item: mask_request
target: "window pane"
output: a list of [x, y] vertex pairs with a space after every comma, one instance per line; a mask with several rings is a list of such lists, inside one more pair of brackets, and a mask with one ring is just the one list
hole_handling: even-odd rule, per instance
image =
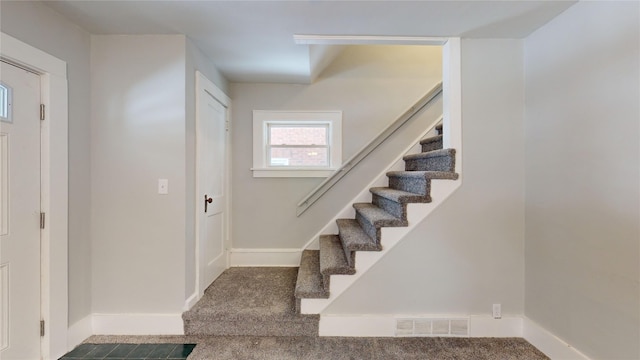
[[327, 148], [270, 148], [270, 162], [269, 166], [279, 166], [302, 167], [329, 167], [328, 153]]
[[4, 85], [0, 84], [0, 117], [7, 119], [8, 117], [8, 90]]
[[270, 136], [270, 145], [327, 145], [327, 134], [328, 126], [324, 125], [310, 126], [290, 126], [273, 125], [269, 126]]

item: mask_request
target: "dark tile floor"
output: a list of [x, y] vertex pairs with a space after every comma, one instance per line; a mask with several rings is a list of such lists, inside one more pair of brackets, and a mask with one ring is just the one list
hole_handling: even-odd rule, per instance
[[196, 346], [195, 344], [82, 344], [77, 347], [60, 359], [75, 359], [92, 360], [97, 359], [120, 360], [145, 360], [168, 359], [186, 359]]

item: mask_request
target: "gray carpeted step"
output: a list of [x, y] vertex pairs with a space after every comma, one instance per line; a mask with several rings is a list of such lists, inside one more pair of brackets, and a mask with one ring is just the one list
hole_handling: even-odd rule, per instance
[[435, 129], [438, 135], [442, 135], [443, 133], [443, 124], [441, 123], [437, 125], [436, 125]]
[[351, 253], [352, 261], [348, 261], [346, 256], [347, 256], [340, 239], [338, 235], [320, 235], [320, 271], [322, 275], [324, 287], [328, 292], [330, 289], [330, 283], [331, 275], [341, 274], [346, 275], [351, 275], [355, 274], [355, 268], [348, 263], [354, 264], [353, 260], [354, 254]]
[[443, 136], [441, 135], [438, 135], [424, 139], [420, 141], [421, 149], [422, 152], [426, 152], [436, 150], [443, 149]]
[[356, 203], [352, 205], [356, 211], [356, 219], [364, 231], [379, 244], [380, 242], [380, 227], [392, 227], [407, 226], [406, 220], [403, 220], [394, 216], [371, 203]]
[[455, 171], [455, 149], [442, 149], [421, 153], [408, 155], [403, 157], [405, 164], [405, 170], [410, 171], [447, 171], [451, 172]]
[[417, 194], [386, 187], [376, 187], [370, 189], [372, 196], [372, 203], [378, 207], [398, 218], [406, 220], [406, 203], [422, 203], [431, 202], [430, 196]]
[[[214, 336], [318, 336], [319, 319], [300, 319], [278, 320], [256, 319], [234, 320], [229, 321], [212, 318], [202, 314], [198, 319], [184, 319], [185, 335]], [[310, 315], [297, 315], [306, 317]]]
[[228, 336], [232, 335], [249, 336], [317, 336], [319, 315], [299, 315], [296, 306], [296, 300], [293, 296], [298, 272], [297, 268], [244, 268], [229, 268], [209, 286], [204, 295], [192, 309], [183, 314], [185, 335]]
[[295, 298], [328, 298], [329, 294], [324, 285], [322, 276], [320, 272], [320, 259], [318, 250], [305, 250], [302, 254], [300, 268], [299, 266], [298, 275], [295, 287]]
[[349, 265], [340, 239], [338, 235], [320, 235], [320, 271], [322, 275], [328, 275], [343, 274], [350, 275], [355, 274], [355, 268]]
[[336, 221], [339, 231], [339, 237], [349, 266], [354, 266], [355, 256], [354, 251], [379, 251], [382, 249], [375, 239], [369, 236], [355, 219], [339, 219]]
[[430, 192], [430, 179], [445, 179], [454, 180], [458, 178], [458, 174], [453, 172], [429, 171], [393, 171], [386, 174], [389, 179], [389, 186], [390, 188], [423, 195], [428, 195]]

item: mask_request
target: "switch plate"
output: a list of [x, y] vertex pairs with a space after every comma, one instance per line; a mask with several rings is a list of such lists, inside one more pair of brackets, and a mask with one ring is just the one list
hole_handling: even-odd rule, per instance
[[159, 179], [158, 182], [158, 194], [164, 194], [162, 195], [168, 194], [168, 179]]
[[501, 304], [493, 304], [492, 312], [493, 314], [493, 318], [496, 319], [501, 319]]

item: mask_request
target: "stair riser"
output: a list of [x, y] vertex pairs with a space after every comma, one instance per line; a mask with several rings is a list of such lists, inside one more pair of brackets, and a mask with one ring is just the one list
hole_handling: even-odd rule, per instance
[[375, 227], [375, 225], [370, 223], [367, 219], [358, 212], [356, 212], [356, 219], [364, 231], [369, 237], [373, 239], [379, 244], [380, 237], [380, 233], [379, 229]]
[[455, 158], [451, 156], [441, 156], [437, 157], [433, 157], [424, 159], [415, 159], [405, 160], [405, 171], [440, 171], [451, 172], [455, 170]]
[[216, 336], [318, 336], [318, 320], [313, 321], [307, 320], [304, 322], [283, 322], [278, 326], [273, 326], [273, 323], [266, 322], [246, 321], [239, 320], [237, 321], [229, 321], [200, 320], [196, 321], [185, 321], [185, 335]]
[[411, 178], [393, 177], [389, 177], [389, 188], [405, 191], [427, 196], [430, 195], [430, 180], [423, 178]]
[[330, 281], [331, 275], [324, 275], [324, 274], [322, 275], [323, 281], [323, 285], [326, 292], [329, 293], [330, 289]]
[[393, 201], [377, 195], [373, 193], [372, 199], [372, 203], [377, 206], [381, 208], [394, 216], [401, 219], [406, 220], [406, 205]]
[[437, 141], [436, 141], [428, 143], [422, 145], [422, 149], [421, 150], [422, 152], [426, 152], [436, 150], [443, 149], [443, 141], [441, 140]]

